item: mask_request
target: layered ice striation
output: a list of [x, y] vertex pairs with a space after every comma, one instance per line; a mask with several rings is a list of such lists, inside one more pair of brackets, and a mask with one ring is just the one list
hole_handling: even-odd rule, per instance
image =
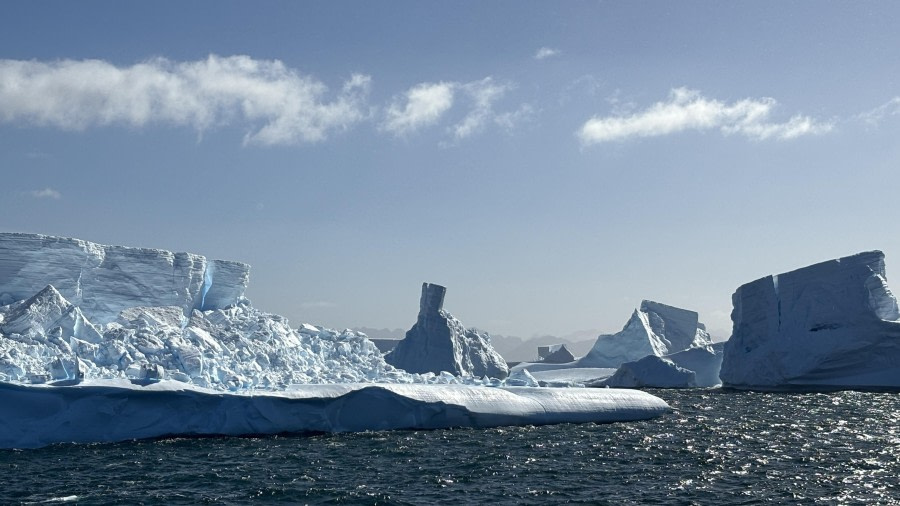
[[443, 286], [427, 283], [423, 283], [420, 301], [420, 308], [417, 321], [392, 351], [385, 356], [385, 360], [396, 367], [412, 373], [438, 373], [444, 370], [455, 375], [480, 377], [505, 378], [509, 372], [506, 362], [493, 348], [488, 333], [481, 333], [474, 329], [468, 329], [448, 312], [443, 310], [443, 301], [446, 290]]
[[662, 356], [697, 347], [705, 347], [711, 345], [711, 339], [703, 324], [698, 321], [698, 316], [696, 312], [651, 301], [644, 299], [639, 309], [635, 310], [623, 330], [615, 334], [599, 336], [591, 351], [579, 361], [583, 367], [618, 367], [623, 363], [635, 361], [649, 355]]
[[233, 261], [209, 260], [200, 255], [152, 249], [102, 245], [78, 239], [19, 233], [0, 233], [0, 304], [7, 304], [30, 297], [48, 285], [53, 285], [58, 292], [94, 323], [105, 324], [115, 320], [123, 309], [138, 306], [173, 306], [181, 308], [186, 317], [194, 310], [211, 310], [225, 308], [242, 300], [249, 278], [249, 265]]
[[733, 334], [725, 346], [721, 375], [724, 386], [757, 389], [812, 388], [900, 388], [900, 314], [896, 299], [887, 285], [883, 252], [873, 251], [824, 262], [779, 275], [765, 277], [741, 286], [733, 295]]

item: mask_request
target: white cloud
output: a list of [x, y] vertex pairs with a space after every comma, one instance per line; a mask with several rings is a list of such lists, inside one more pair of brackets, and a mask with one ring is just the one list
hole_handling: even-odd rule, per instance
[[833, 127], [832, 123], [818, 121], [808, 117], [797, 115], [782, 123], [769, 122], [769, 117], [778, 103], [772, 98], [746, 99], [729, 104], [703, 97], [699, 92], [684, 88], [672, 89], [668, 101], [657, 103], [642, 111], [626, 116], [593, 117], [585, 123], [577, 133], [583, 144], [587, 145], [605, 142], [619, 141], [631, 138], [660, 136], [690, 130], [702, 130], [718, 129], [725, 134], [739, 134], [756, 140], [775, 139], [786, 140], [805, 135], [821, 134], [830, 131]]
[[540, 60], [546, 59], [551, 57], [558, 56], [561, 52], [561, 51], [547, 47], [542, 47], [537, 50], [534, 56], [535, 59]]
[[513, 130], [521, 123], [532, 120], [535, 115], [535, 109], [529, 104], [523, 104], [518, 110], [497, 114], [494, 118], [494, 123], [508, 132]]
[[60, 199], [62, 195], [59, 191], [49, 187], [39, 190], [35, 190], [28, 192], [31, 196], [35, 198], [39, 198]]
[[888, 116], [893, 116], [900, 115], [900, 97], [895, 97], [880, 106], [859, 115], [858, 118], [871, 125], [876, 126]]
[[192, 127], [200, 131], [224, 125], [244, 125], [248, 130], [244, 142], [267, 145], [322, 141], [331, 131], [345, 129], [367, 117], [366, 101], [371, 78], [364, 75], [353, 75], [336, 95], [328, 99], [328, 89], [323, 83], [302, 75], [277, 60], [255, 60], [247, 56], [222, 57], [211, 55], [205, 61], [175, 62], [160, 58], [130, 66], [120, 67], [101, 60], [65, 60], [46, 63], [36, 61], [0, 60], [0, 121], [10, 123], [18, 122], [76, 130], [108, 125], [123, 125], [142, 127], [153, 123]]
[[458, 123], [450, 128], [455, 140], [462, 140], [482, 131], [487, 123], [496, 117], [492, 105], [512, 88], [510, 84], [497, 84], [490, 76], [480, 81], [476, 81], [465, 84], [460, 87], [471, 99], [473, 104], [468, 114]]
[[400, 97], [396, 97], [386, 112], [386, 117], [382, 125], [383, 129], [397, 136], [403, 136], [424, 127], [430, 126], [438, 122], [443, 114], [453, 106], [454, 94], [457, 84], [442, 82], [438, 83], [421, 83], [411, 88]]

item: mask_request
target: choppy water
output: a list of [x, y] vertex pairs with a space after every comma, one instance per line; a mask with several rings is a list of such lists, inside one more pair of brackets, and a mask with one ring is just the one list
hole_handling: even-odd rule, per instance
[[442, 430], [261, 438], [175, 439], [100, 445], [62, 445], [30, 451], [0, 451], [0, 503], [170, 504], [271, 502], [349, 504], [526, 504], [579, 503], [602, 504], [900, 504], [900, 393], [765, 394], [694, 390], [690, 391], [654, 390], [675, 408], [674, 413], [652, 421], [603, 425], [567, 425], [479, 430]]

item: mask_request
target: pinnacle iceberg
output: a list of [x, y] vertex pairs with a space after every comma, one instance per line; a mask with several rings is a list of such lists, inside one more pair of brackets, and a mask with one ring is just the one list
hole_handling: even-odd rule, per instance
[[900, 388], [900, 314], [896, 299], [887, 285], [883, 252], [871, 251], [816, 264], [786, 273], [762, 278], [743, 285], [733, 294], [733, 334], [725, 346], [721, 374], [723, 385], [738, 388], [771, 389], [790, 388]]
[[396, 367], [412, 373], [438, 373], [446, 371], [456, 375], [481, 377], [485, 376], [502, 379], [508, 375], [509, 371], [506, 362], [491, 346], [489, 335], [472, 329], [466, 329], [463, 324], [448, 312], [443, 310], [443, 300], [447, 288], [436, 284], [423, 283], [420, 301], [420, 308], [417, 321], [392, 351], [385, 356], [386, 362]]

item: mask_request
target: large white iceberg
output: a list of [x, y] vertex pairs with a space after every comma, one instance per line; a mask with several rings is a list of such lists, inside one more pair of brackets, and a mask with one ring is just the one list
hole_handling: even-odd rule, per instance
[[725, 387], [764, 389], [797, 388], [900, 388], [900, 314], [896, 299], [887, 286], [883, 253], [872, 251], [817, 264], [786, 273], [762, 278], [739, 287], [733, 296], [733, 334], [725, 346], [720, 376]]
[[236, 262], [210, 261], [199, 255], [99, 245], [74, 239], [24, 234], [0, 234], [0, 318], [0, 447], [32, 447], [59, 442], [109, 441], [180, 434], [265, 434], [289, 432], [502, 425], [592, 421], [606, 422], [653, 417], [668, 408], [660, 399], [614, 391], [519, 388], [509, 386], [537, 384], [526, 372], [510, 379], [458, 377], [448, 372], [416, 374], [391, 367], [366, 335], [348, 330], [340, 332], [307, 324], [293, 329], [285, 318], [257, 310], [243, 296], [250, 267]]
[[448, 371], [453, 374], [479, 377], [486, 376], [504, 379], [509, 371], [506, 362], [492, 347], [489, 335], [464, 326], [460, 321], [443, 309], [443, 302], [446, 289], [442, 286], [423, 282], [417, 321], [402, 340], [384, 357], [389, 364], [412, 373], [419, 373]]

